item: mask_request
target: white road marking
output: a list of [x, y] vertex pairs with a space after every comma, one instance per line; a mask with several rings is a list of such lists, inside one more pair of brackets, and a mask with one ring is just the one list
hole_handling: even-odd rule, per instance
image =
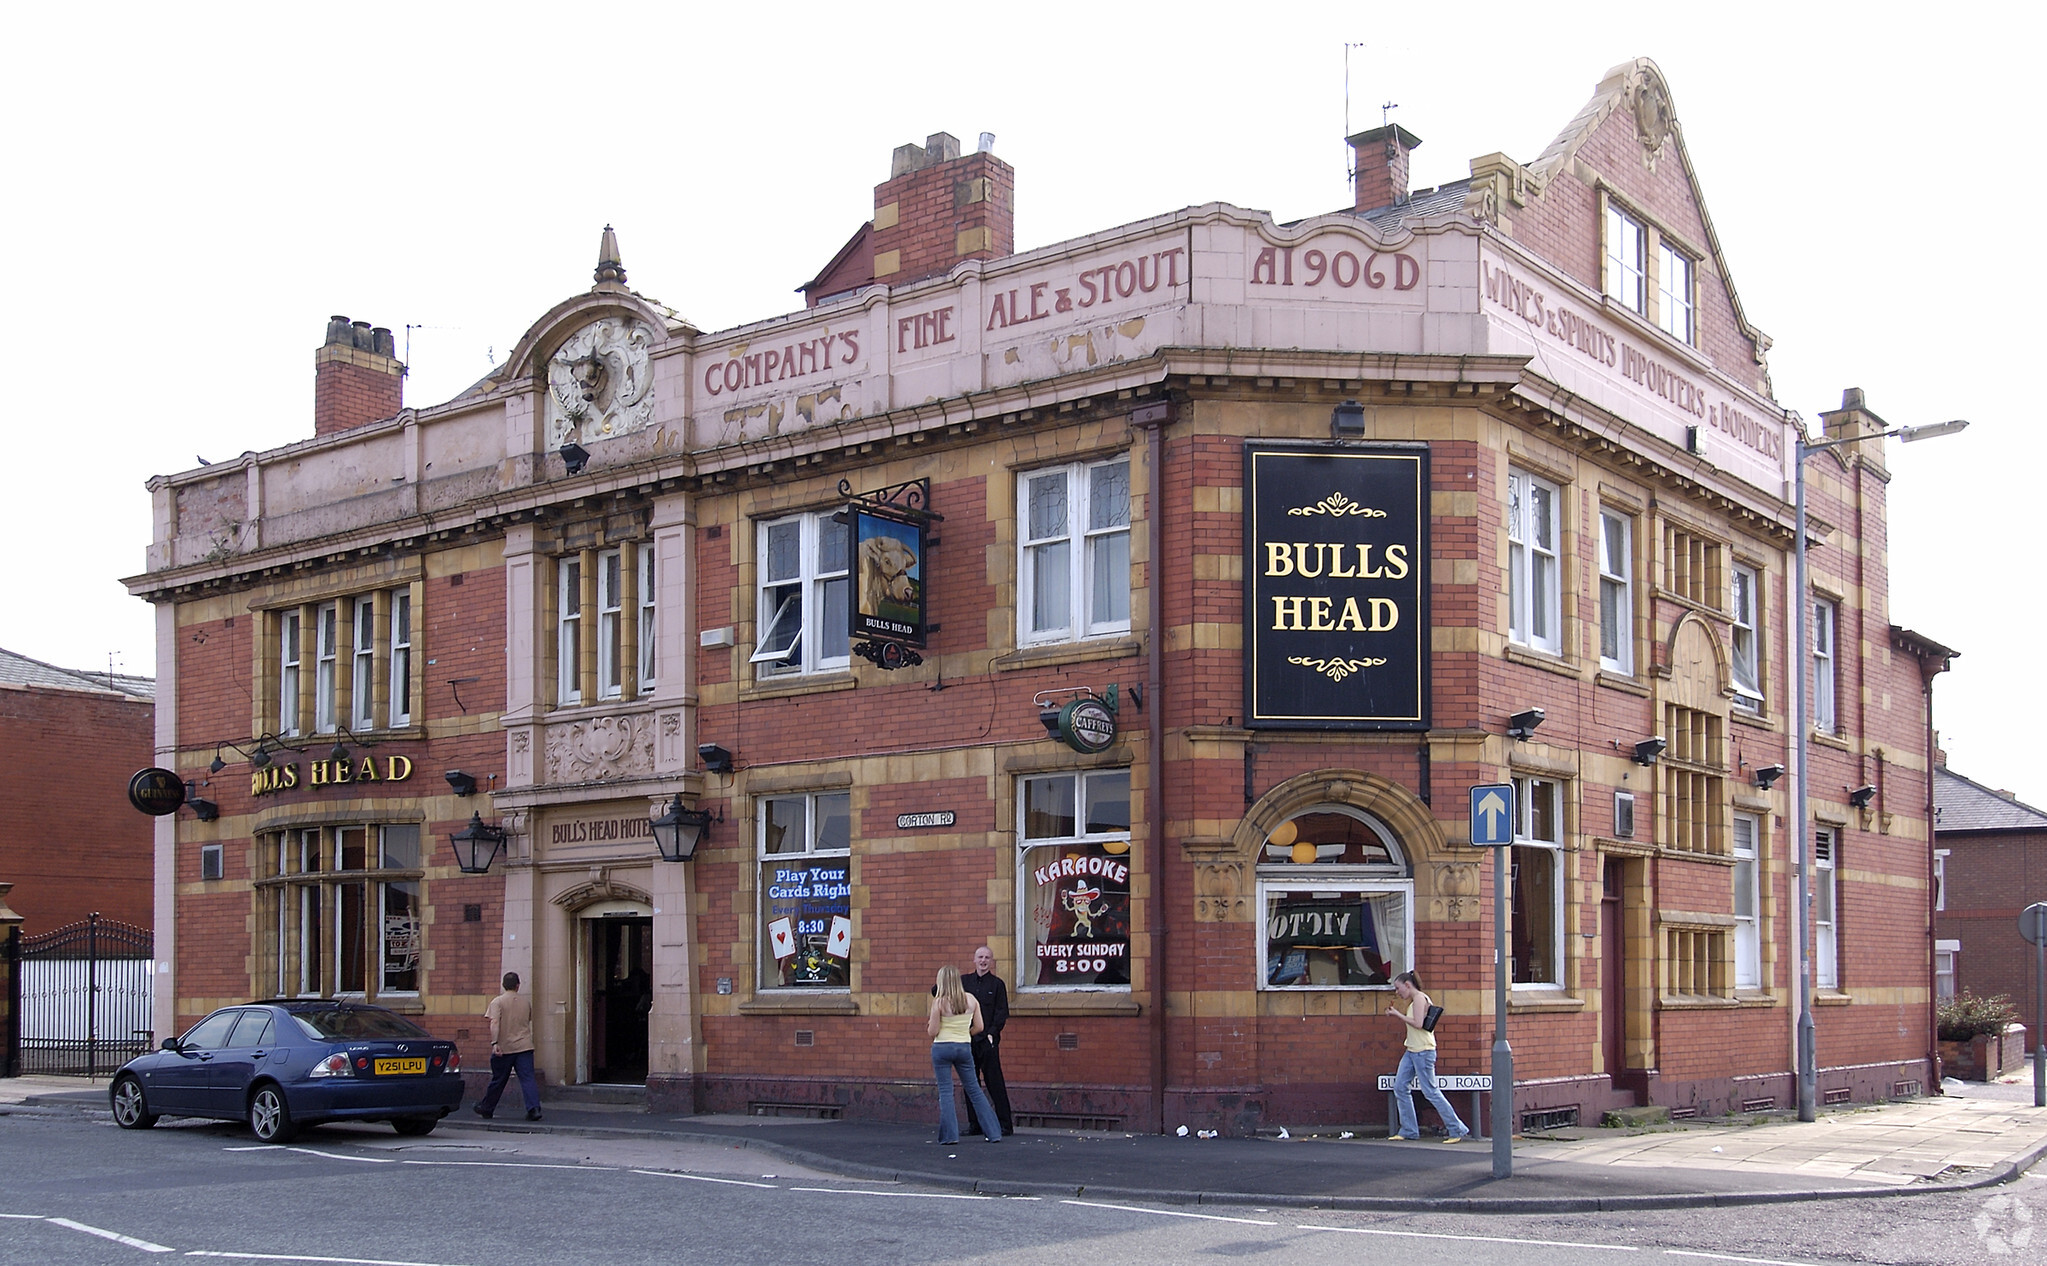
[[495, 1167], [578, 1170], [597, 1172], [615, 1172], [616, 1167], [608, 1166], [527, 1162], [465, 1161], [405, 1159], [400, 1162], [409, 1165], [455, 1167]]
[[1353, 1228], [1303, 1224], [1296, 1229], [1392, 1237], [1468, 1242], [1500, 1243], [1536, 1247], [1567, 1247], [1592, 1250], [1636, 1252], [1642, 1250], [1637, 1246], [1630, 1246], [1504, 1237], [1475, 1236], [1368, 1228]]
[[281, 1261], [344, 1264], [348, 1266], [449, 1266], [449, 1264], [382, 1259], [367, 1259], [346, 1257], [197, 1250], [191, 1250], [184, 1255], [229, 1259], [259, 1261]]
[[176, 1251], [169, 1247], [64, 1218], [51, 1217], [44, 1219], [51, 1224], [82, 1232], [145, 1251], [156, 1253], [166, 1253]]
[[1696, 1254], [1682, 1248], [1666, 1248], [1665, 1252], [1674, 1258], [1706, 1258], [1711, 1262], [1747, 1262], [1752, 1266], [1805, 1266], [1805, 1262], [1780, 1262], [1775, 1258], [1735, 1258], [1729, 1254]]
[[1280, 1225], [1275, 1221], [1203, 1214], [1125, 1205], [1066, 1199], [1061, 1204], [1174, 1217], [1264, 1226], [1275, 1226]]
[[900, 1198], [922, 1198], [956, 1200], [991, 1200], [997, 1197], [981, 1195], [867, 1190], [862, 1189], [836, 1188], [792, 1187], [790, 1191]]
[[206, 1248], [194, 1248], [185, 1258], [232, 1258], [238, 1262], [341, 1262], [347, 1266], [448, 1266], [448, 1262], [394, 1262], [389, 1258], [316, 1258], [310, 1254], [227, 1254]]
[[46, 1220], [46, 1215], [34, 1215], [15, 1213], [0, 1213], [0, 1219], [37, 1220]]
[[332, 1159], [365, 1163], [396, 1163], [398, 1158], [360, 1156], [329, 1152], [305, 1147], [288, 1147], [280, 1149]]
[[648, 1176], [681, 1179], [709, 1183], [729, 1185], [739, 1185], [762, 1189], [774, 1190], [779, 1188], [776, 1184], [711, 1177], [679, 1172], [651, 1171], [635, 1169], [633, 1173]]

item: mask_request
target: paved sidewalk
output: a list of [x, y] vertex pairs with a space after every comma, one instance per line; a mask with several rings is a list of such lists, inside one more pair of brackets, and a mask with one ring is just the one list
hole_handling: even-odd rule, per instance
[[[1782, 1116], [1683, 1122], [1642, 1130], [1579, 1129], [1516, 1140], [1512, 1178], [1491, 1178], [1491, 1144], [1475, 1138], [1460, 1146], [1359, 1137], [1219, 1138], [1028, 1130], [994, 1145], [972, 1136], [953, 1146], [932, 1145], [930, 1127], [888, 1123], [729, 1116], [670, 1116], [548, 1102], [544, 1122], [481, 1121], [465, 1108], [443, 1122], [449, 1134], [491, 1133], [509, 1144], [529, 1134], [738, 1147], [857, 1179], [896, 1181], [977, 1192], [1290, 1207], [1489, 1212], [1565, 1212], [1785, 1202], [1953, 1190], [2009, 1180], [2047, 1155], [2047, 1109], [2032, 1108], [2029, 1078], [2004, 1086], [1958, 1086], [1946, 1096], [1830, 1111], [1806, 1125]], [[0, 1108], [105, 1110], [105, 1088], [77, 1078], [0, 1079]]]

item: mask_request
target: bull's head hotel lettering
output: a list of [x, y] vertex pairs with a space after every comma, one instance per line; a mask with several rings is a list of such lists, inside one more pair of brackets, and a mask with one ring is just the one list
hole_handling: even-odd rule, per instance
[[1421, 445], [1288, 445], [1253, 443], [1246, 446], [1246, 717], [1252, 727], [1419, 729], [1428, 726], [1428, 451]]
[[303, 776], [297, 763], [274, 763], [251, 773], [251, 795], [258, 796], [309, 786], [318, 787], [406, 781], [411, 775], [414, 763], [405, 756], [375, 757], [365, 756], [357, 759], [319, 760], [309, 762]]

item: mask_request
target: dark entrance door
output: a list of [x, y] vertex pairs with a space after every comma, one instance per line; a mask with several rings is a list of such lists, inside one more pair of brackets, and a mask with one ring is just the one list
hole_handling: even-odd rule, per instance
[[647, 917], [609, 916], [587, 922], [590, 940], [586, 961], [590, 964], [588, 1053], [591, 1082], [612, 1084], [645, 1084], [648, 1071], [648, 1016], [651, 1009], [652, 919]]
[[1617, 1086], [1624, 1084], [1626, 1023], [1624, 957], [1625, 953], [1622, 896], [1624, 888], [1625, 861], [1608, 857], [1603, 865], [1603, 888], [1600, 909], [1601, 963], [1600, 979], [1603, 1051], [1607, 1074]]

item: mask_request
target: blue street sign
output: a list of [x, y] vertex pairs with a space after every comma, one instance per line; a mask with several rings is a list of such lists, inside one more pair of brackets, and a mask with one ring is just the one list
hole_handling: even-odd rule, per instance
[[1485, 784], [1470, 787], [1470, 840], [1473, 847], [1498, 847], [1512, 845], [1514, 823], [1514, 790], [1511, 784]]

